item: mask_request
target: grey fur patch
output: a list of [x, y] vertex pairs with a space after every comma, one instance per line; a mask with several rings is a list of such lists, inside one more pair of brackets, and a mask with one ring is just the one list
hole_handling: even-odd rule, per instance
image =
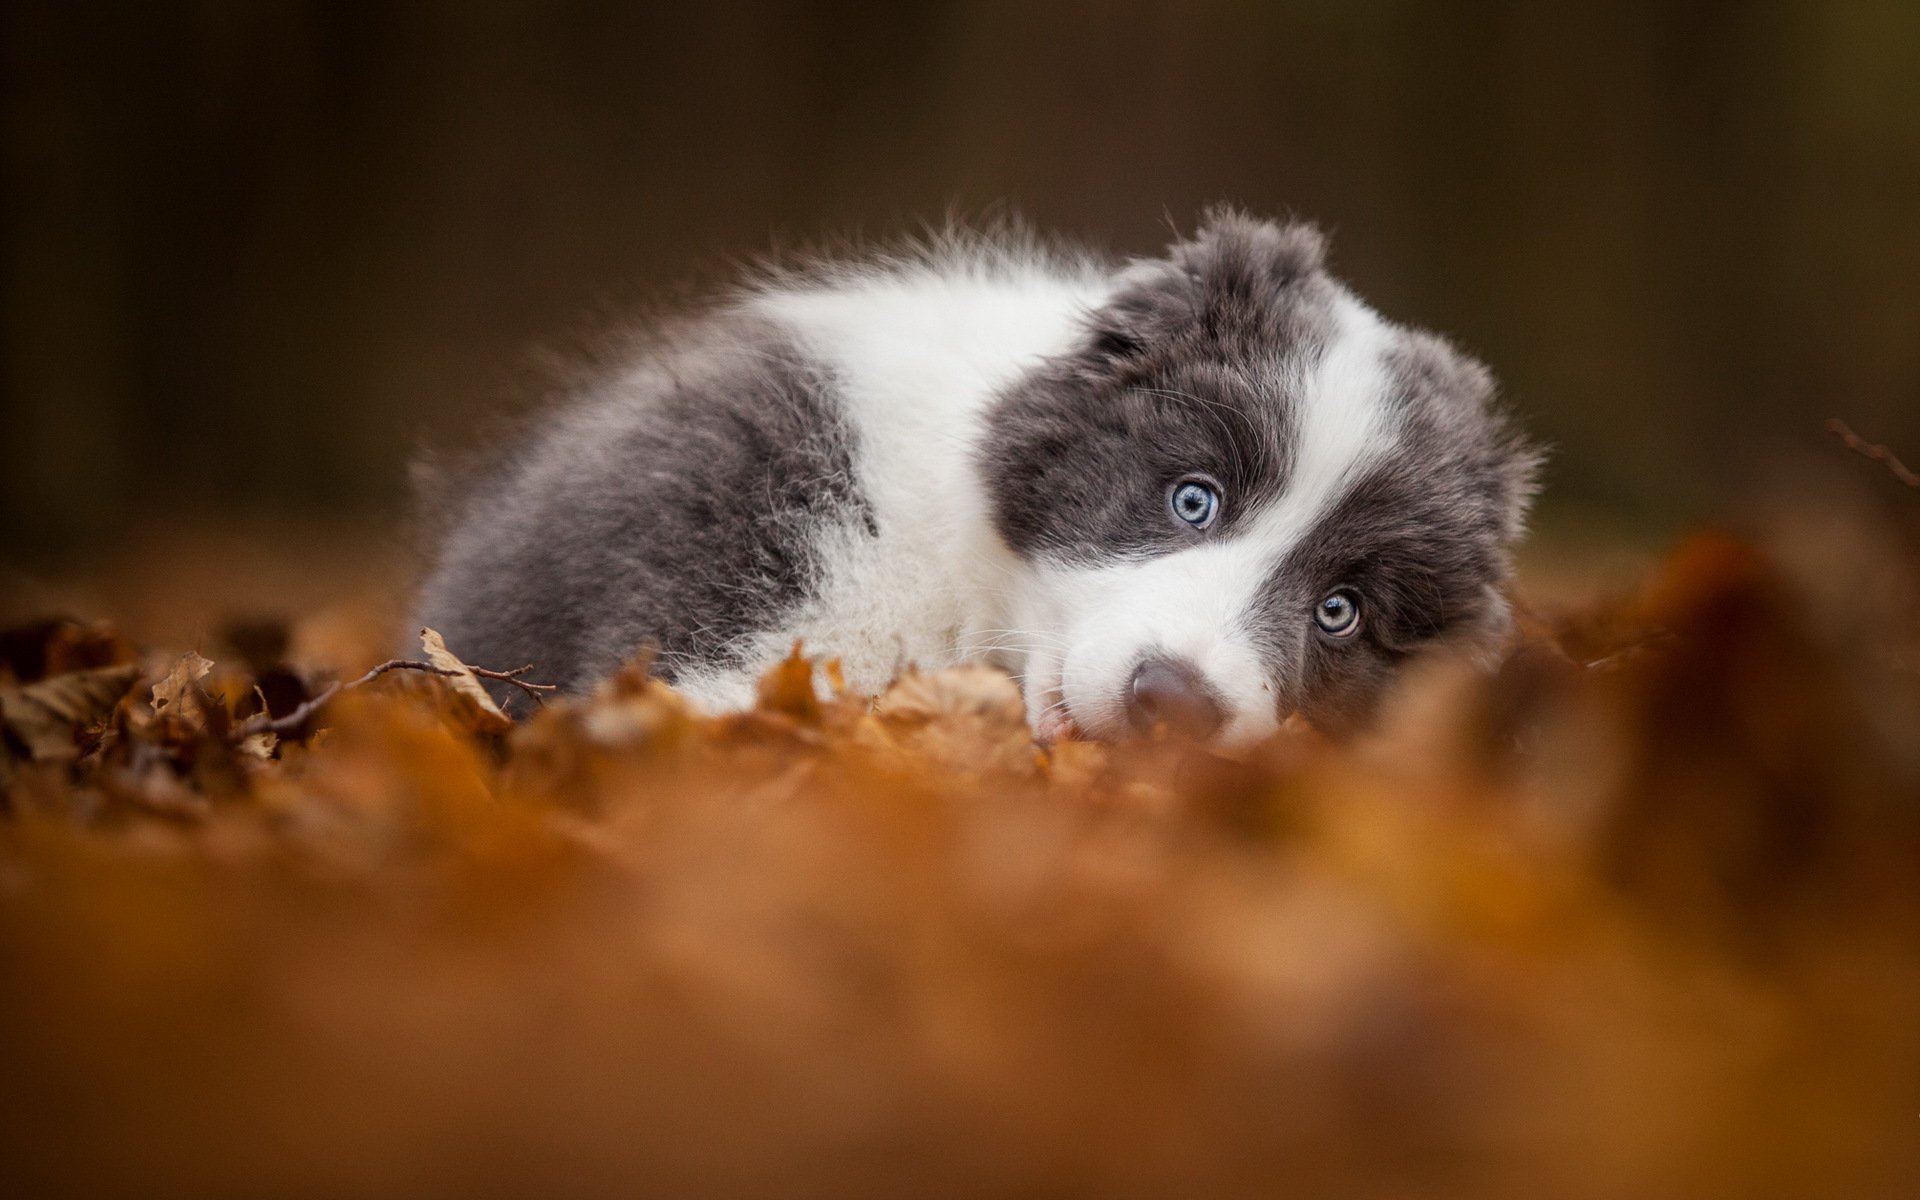
[[[611, 673], [647, 644], [659, 650], [659, 672], [669, 680], [686, 667], [737, 664], [745, 637], [771, 629], [816, 591], [820, 532], [831, 524], [872, 531], [872, 513], [853, 478], [854, 435], [839, 409], [829, 373], [770, 323], [724, 315], [654, 349], [641, 370], [611, 381], [562, 412], [537, 438], [464, 482], [464, 500], [421, 597], [418, 623], [436, 627], [467, 660], [497, 667], [534, 663], [537, 677], [576, 691]], [[502, 702], [525, 704], [513, 690], [500, 689]]]
[[[1502, 635], [1509, 619], [1502, 591], [1511, 573], [1510, 543], [1519, 536], [1541, 458], [1493, 405], [1494, 383], [1485, 368], [1432, 335], [1403, 330], [1391, 359], [1392, 396], [1403, 422], [1396, 450], [1353, 482], [1274, 571], [1248, 621], [1281, 687], [1279, 702], [1325, 728], [1349, 727], [1369, 715], [1398, 661], [1432, 644], [1482, 646]], [[1334, 639], [1320, 632], [1311, 615], [1316, 602], [1339, 587], [1353, 590], [1360, 598], [1361, 626], [1352, 637]]]
[[[1038, 367], [1001, 394], [990, 410], [978, 462], [997, 530], [1016, 553], [1077, 563], [1177, 550], [1203, 537], [1226, 536], [1286, 486], [1297, 433], [1297, 405], [1287, 381], [1305, 378], [1334, 331], [1335, 286], [1323, 270], [1323, 240], [1310, 225], [1280, 226], [1224, 210], [1211, 215], [1198, 234], [1173, 246], [1166, 258], [1130, 264], [1107, 303], [1089, 316], [1083, 345]], [[1229, 499], [1217, 523], [1203, 534], [1167, 518], [1167, 491], [1184, 476], [1211, 475]]]

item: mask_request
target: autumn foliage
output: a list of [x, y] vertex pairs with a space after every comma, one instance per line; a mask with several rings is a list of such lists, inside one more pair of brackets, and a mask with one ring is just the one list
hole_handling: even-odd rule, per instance
[[[816, 695], [815, 665], [797, 657], [767, 675], [755, 712], [704, 717], [638, 666], [588, 700], [551, 700], [519, 726], [500, 717], [454, 652], [331, 690], [308, 664], [144, 655], [108, 628], [56, 621], [8, 634], [0, 677], [0, 1158], [8, 1196], [1071, 1196], [1904, 1197], [1920, 1194], [1920, 749], [1914, 627], [1836, 630], [1811, 582], [1733, 539], [1708, 535], [1678, 548], [1634, 596], [1531, 615], [1497, 671], [1433, 664], [1412, 674], [1373, 733], [1335, 745], [1302, 730], [1236, 758], [1173, 742], [1035, 745], [1011, 681], [985, 668], [904, 677], [879, 702]], [[1862, 578], [1913, 569], [1859, 557]]]

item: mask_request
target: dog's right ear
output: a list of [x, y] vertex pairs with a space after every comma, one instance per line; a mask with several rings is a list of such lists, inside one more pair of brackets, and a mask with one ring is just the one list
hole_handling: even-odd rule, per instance
[[1108, 300], [1086, 318], [1086, 339], [1078, 356], [1081, 365], [1097, 376], [1121, 375], [1141, 365], [1157, 347], [1163, 350], [1191, 327], [1196, 313], [1191, 290], [1182, 273], [1166, 260], [1136, 260], [1118, 274]]

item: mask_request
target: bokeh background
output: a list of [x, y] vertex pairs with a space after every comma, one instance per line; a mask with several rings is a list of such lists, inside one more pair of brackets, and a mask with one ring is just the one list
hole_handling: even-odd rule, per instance
[[1334, 231], [1336, 267], [1388, 314], [1445, 331], [1492, 362], [1533, 430], [1556, 446], [1542, 526], [1658, 539], [1679, 525], [1736, 512], [1757, 484], [1836, 451], [1821, 421], [1842, 414], [1872, 438], [1920, 452], [1920, 5], [1907, 0], [1697, 0], [1566, 7], [1519, 0], [1109, 0], [1057, 3], [753, 0], [693, 4], [311, 0], [99, 4], [8, 0], [4, 13], [4, 391], [0, 393], [0, 564], [19, 577], [73, 569], [163, 529], [226, 521], [296, 544], [325, 528], [389, 528], [406, 503], [406, 463], [421, 441], [458, 441], [525, 394], [529, 363], [614, 313], [669, 301], [738, 258], [831, 233], [888, 234], [946, 214], [1006, 211], [1125, 252], [1150, 252], [1215, 199], [1315, 218]]

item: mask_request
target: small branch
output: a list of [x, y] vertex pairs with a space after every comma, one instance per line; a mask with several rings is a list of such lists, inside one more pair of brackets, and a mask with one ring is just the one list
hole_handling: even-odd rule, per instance
[[[391, 671], [406, 670], [451, 677], [459, 675], [460, 671], [436, 666], [426, 661], [394, 659], [380, 664], [353, 681], [336, 681], [276, 719], [264, 711], [233, 728], [229, 736], [235, 744], [260, 733], [271, 733], [282, 736], [296, 731], [342, 692], [363, 686]], [[528, 683], [520, 677], [533, 669], [533, 664], [508, 671], [497, 671], [475, 667], [469, 668], [475, 676], [510, 683], [543, 702], [545, 693], [558, 690], [558, 685]]]
[[1826, 426], [1849, 450], [1880, 463], [1901, 483], [1912, 489], [1920, 490], [1920, 475], [1911, 470], [1884, 445], [1869, 443], [1858, 435], [1840, 418], [1832, 418], [1827, 421]]
[[558, 690], [558, 685], [538, 684], [526, 682], [520, 677], [533, 669], [534, 664], [528, 664], [510, 671], [498, 671], [476, 667], [470, 667], [471, 672], [481, 678], [502, 681], [519, 688], [538, 701], [544, 702], [545, 693], [550, 693]]
[[350, 682], [336, 681], [277, 719], [264, 711], [235, 727], [230, 734], [231, 740], [238, 742], [260, 733], [286, 734], [295, 731], [341, 692], [367, 684], [389, 671], [407, 669], [442, 675], [454, 675], [458, 672], [438, 668], [429, 663], [415, 660], [390, 660], [376, 666], [357, 679]]

